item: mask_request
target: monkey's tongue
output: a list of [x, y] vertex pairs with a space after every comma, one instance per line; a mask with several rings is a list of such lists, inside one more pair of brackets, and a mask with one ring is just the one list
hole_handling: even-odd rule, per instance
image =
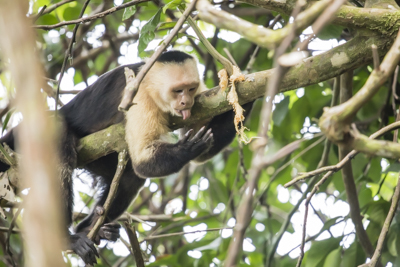
[[188, 110], [182, 110], [181, 112], [183, 117], [183, 121], [184, 120], [190, 117], [191, 113], [190, 109], [186, 109]]

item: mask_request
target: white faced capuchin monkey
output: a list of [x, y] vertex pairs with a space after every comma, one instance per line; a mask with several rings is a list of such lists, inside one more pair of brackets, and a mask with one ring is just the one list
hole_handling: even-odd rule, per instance
[[[72, 173], [77, 164], [77, 151], [78, 139], [115, 124], [125, 121], [127, 142], [131, 159], [122, 175], [117, 193], [107, 217], [96, 238], [96, 244], [102, 239], [114, 241], [119, 237], [119, 224], [111, 223], [126, 210], [145, 182], [145, 178], [165, 176], [177, 172], [191, 160], [205, 161], [215, 155], [231, 142], [235, 136], [236, 131], [233, 123], [234, 113], [230, 111], [215, 117], [195, 134], [190, 130], [175, 144], [163, 141], [165, 135], [169, 133], [168, 122], [169, 115], [179, 116], [185, 119], [190, 118], [194, 97], [206, 89], [199, 77], [196, 59], [186, 53], [178, 51], [169, 51], [162, 54], [142, 81], [134, 101], [137, 104], [132, 106], [126, 114], [117, 110], [126, 84], [123, 67], [129, 67], [137, 74], [143, 63], [119, 67], [99, 77], [97, 81], [78, 94], [74, 99], [60, 109], [60, 113], [64, 117], [66, 129], [63, 133], [60, 148], [62, 165], [61, 184], [68, 226], [72, 223], [73, 198], [72, 183]], [[87, 234], [96, 221], [98, 215], [93, 212], [77, 225], [76, 234], [70, 234], [70, 248], [83, 259], [86, 264], [95, 264], [98, 254], [93, 242], [87, 238]], [[107, 197], [118, 162], [118, 153], [111, 153], [88, 164], [83, 168], [91, 173], [94, 178], [98, 178], [103, 189], [96, 205], [102, 207]], [[14, 136], [12, 130], [0, 140], [14, 150]], [[244, 105], [246, 118], [251, 109], [252, 103]], [[5, 171], [10, 167], [0, 161], [0, 172]]]

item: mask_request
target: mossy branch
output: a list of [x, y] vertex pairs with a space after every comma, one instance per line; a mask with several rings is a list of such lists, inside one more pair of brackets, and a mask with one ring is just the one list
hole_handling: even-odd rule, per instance
[[199, 17], [205, 21], [213, 24], [217, 27], [226, 29], [237, 32], [252, 42], [256, 43], [257, 45], [271, 49], [273, 49], [282, 42], [285, 37], [292, 31], [292, 27], [296, 27], [294, 31], [298, 34], [312, 23], [332, 1], [330, 0], [324, 0], [316, 2], [307, 9], [298, 15], [296, 19], [296, 24], [291, 23], [281, 29], [275, 30], [264, 28], [235, 16], [225, 11], [219, 10], [217, 9], [206, 0], [199, 0], [196, 6], [199, 12]]
[[[370, 49], [370, 45], [375, 44], [381, 57], [392, 43], [391, 39], [375, 37], [370, 38], [364, 37], [357, 37], [340, 46], [334, 48], [322, 54], [305, 59], [290, 70], [283, 79], [280, 86], [280, 92], [296, 89], [321, 82], [335, 77], [347, 71], [372, 62], [372, 54]], [[117, 124], [81, 139], [81, 144], [79, 148], [79, 166], [82, 166], [102, 156], [106, 155], [115, 151], [119, 152], [126, 148], [124, 128], [122, 124]], [[198, 98], [192, 110], [192, 116], [184, 122], [181, 118], [175, 117], [171, 117], [170, 122], [171, 129], [177, 129], [186, 125], [190, 125], [220, 114], [232, 109], [226, 98], [225, 92], [220, 91], [218, 87], [201, 94]], [[268, 80], [274, 73], [273, 69], [246, 75], [246, 81], [237, 84], [237, 90], [240, 104], [247, 103], [263, 96], [265, 92], [265, 86]]]
[[[365, 30], [369, 30], [373, 33], [378, 34], [382, 34], [391, 36], [397, 33], [400, 26], [400, 11], [393, 9], [365, 8], [360, 8], [348, 5], [344, 5], [338, 11], [335, 18], [332, 22], [333, 24], [345, 27], [352, 28], [359, 30], [363, 29]], [[242, 2], [246, 3], [269, 10], [278, 12], [281, 14], [290, 15], [295, 5], [296, 1], [292, 0], [283, 1], [275, 0], [266, 1], [264, 0], [243, 0]], [[313, 2], [311, 0], [309, 4], [310, 6]]]
[[373, 155], [394, 158], [400, 158], [400, 145], [392, 142], [376, 141], [371, 141], [365, 136], [360, 134], [355, 128], [351, 129], [350, 124], [353, 118], [360, 108], [375, 95], [394, 70], [400, 59], [400, 31], [393, 45], [388, 52], [378, 69], [373, 70], [363, 87], [351, 98], [342, 104], [331, 108], [326, 108], [319, 121], [319, 125], [323, 133], [332, 141], [341, 144], [345, 144], [358, 151]]

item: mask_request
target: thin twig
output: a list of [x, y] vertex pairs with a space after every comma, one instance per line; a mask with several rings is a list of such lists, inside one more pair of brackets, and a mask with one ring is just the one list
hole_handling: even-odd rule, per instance
[[[229, 246], [227, 254], [228, 256], [224, 264], [225, 267], [236, 266], [239, 254], [242, 249], [242, 244], [246, 230], [251, 221], [251, 215], [254, 209], [254, 204], [253, 193], [256, 188], [261, 172], [262, 164], [264, 157], [264, 153], [267, 142], [267, 134], [270, 122], [272, 109], [272, 103], [275, 95], [278, 90], [280, 81], [283, 75], [282, 68], [277, 62], [277, 60], [287, 49], [295, 36], [295, 30], [296, 26], [293, 25], [289, 34], [284, 39], [279, 48], [275, 51], [274, 66], [277, 67], [275, 74], [268, 80], [268, 84], [265, 95], [269, 101], [264, 101], [260, 118], [260, 126], [258, 134], [261, 138], [257, 140], [256, 147], [249, 172], [249, 178], [247, 182], [247, 187], [238, 208], [237, 215], [237, 222], [234, 229], [234, 233]], [[298, 0], [292, 15], [296, 24], [296, 18], [305, 2], [302, 0]]]
[[[391, 156], [387, 153], [392, 153], [396, 154], [398, 145], [397, 143], [389, 142], [385, 143], [385, 147], [381, 147], [382, 142], [377, 141], [373, 141], [367, 146], [365, 145], [366, 137], [354, 131], [352, 131], [348, 124], [363, 105], [368, 101], [377, 93], [381, 86], [389, 77], [395, 69], [400, 59], [400, 53], [399, 49], [400, 45], [400, 31], [399, 31], [393, 44], [385, 56], [380, 66], [380, 71], [374, 70], [371, 73], [363, 87], [348, 101], [338, 106], [329, 109], [325, 109], [323, 115], [320, 117], [319, 124], [321, 131], [330, 139], [336, 142], [342, 142], [345, 135], [350, 134], [351, 143], [352, 147], [360, 151], [373, 155]], [[336, 129], [333, 131], [328, 131], [331, 129]], [[387, 150], [392, 148], [392, 151]]]
[[129, 223], [126, 222], [124, 223], [126, 231], [128, 235], [131, 246], [131, 247], [136, 264], [136, 266], [140, 267], [144, 267], [145, 266], [139, 243], [137, 238], [136, 231], [134, 226], [130, 226]]
[[[295, 205], [289, 213], [281, 227], [280, 231], [277, 233], [273, 243], [272, 248], [269, 253], [267, 258], [269, 264], [271, 264], [275, 253], [278, 247], [279, 243], [287, 229], [291, 220], [292, 216], [297, 212], [300, 205], [307, 196], [309, 192], [316, 182], [318, 177], [314, 176], [307, 185], [307, 189], [303, 192], [302, 196]], [[317, 168], [321, 168], [323, 166], [327, 165], [328, 161], [329, 151], [330, 153], [331, 142], [327, 139], [325, 139], [325, 144], [321, 158], [320, 162], [318, 164]], [[340, 85], [340, 77], [336, 77], [334, 82], [331, 103], [331, 107], [335, 106], [337, 103], [340, 88], [339, 83]], [[275, 178], [278, 175], [274, 173]]]
[[[345, 156], [340, 162], [335, 165], [330, 166], [322, 167], [310, 172], [304, 173], [297, 177], [283, 186], [287, 187], [290, 186], [297, 182], [316, 175], [320, 174], [324, 172], [329, 171], [330, 175], [341, 169], [347, 162], [355, 157], [358, 153], [356, 150], [353, 150]], [[400, 121], [397, 121], [384, 127], [379, 130], [371, 135], [368, 139], [374, 139], [378, 138], [387, 132], [389, 132], [400, 128]]]
[[230, 60], [233, 65], [238, 66], [238, 65], [235, 60], [234, 58], [228, 49], [226, 47], [224, 48], [223, 49], [223, 50], [226, 54], [227, 55], [229, 60]]
[[392, 200], [391, 204], [390, 209], [386, 218], [379, 237], [375, 251], [369, 263], [364, 264], [359, 266], [362, 267], [373, 267], [377, 266], [378, 263], [379, 265], [379, 259], [381, 256], [382, 250], [386, 236], [387, 236], [388, 232], [394, 216], [397, 209], [399, 200], [400, 192], [400, 172], [398, 180]]
[[394, 73], [394, 77], [392, 86], [392, 90], [393, 96], [396, 100], [399, 99], [399, 98], [396, 92], [397, 84], [399, 70], [399, 66], [397, 65]]
[[5, 142], [3, 147], [3, 144], [0, 144], [0, 153], [5, 157], [1, 157], [3, 160], [4, 158], [6, 162], [5, 163], [9, 165], [11, 167], [16, 167], [17, 165], [16, 160], [13, 158], [11, 156], [7, 151], [8, 150], [4, 147], [8, 145]]
[[125, 169], [128, 159], [127, 152], [128, 151], [124, 150], [118, 154], [118, 166], [110, 187], [109, 193], [105, 202], [103, 206], [104, 210], [103, 214], [98, 218], [95, 224], [88, 234], [88, 238], [92, 240], [96, 237], [97, 233], [104, 222], [113, 201], [115, 199], [121, 177]]
[[142, 242], [150, 240], [158, 239], [167, 237], [178, 236], [183, 235], [196, 233], [207, 232], [219, 231], [229, 229], [234, 229], [231, 227], [228, 227], [224, 228], [213, 228], [202, 230], [198, 230], [187, 232], [179, 232], [167, 234], [158, 235], [150, 236], [143, 238]]
[[152, 56], [145, 64], [141, 69], [137, 75], [135, 80], [131, 87], [126, 87], [120, 104], [118, 108], [120, 110], [128, 110], [131, 105], [132, 105], [132, 101], [137, 93], [137, 91], [141, 82], [147, 73], [153, 65], [157, 59], [178, 33], [182, 26], [185, 21], [189, 18], [191, 19], [189, 16], [195, 6], [197, 0], [193, 0], [184, 12], [177, 22], [173, 29], [168, 35], [158, 49]]
[[242, 175], [245, 180], [247, 180], [248, 170], [246, 168], [244, 161], [243, 144], [242, 142], [238, 142], [239, 152], [239, 164]]
[[[73, 30], [73, 34], [71, 39], [67, 50], [66, 50], [62, 66], [60, 73], [60, 76], [57, 84], [57, 88], [55, 100], [55, 110], [57, 116], [57, 114], [58, 103], [59, 97], [60, 85], [63, 77], [67, 62], [68, 58], [72, 57], [72, 49], [75, 42], [76, 35], [80, 24], [76, 24]], [[90, 1], [91, 0], [86, 0], [81, 11], [78, 18], [82, 18], [83, 15]]]
[[[345, 188], [348, 203], [350, 207], [350, 216], [354, 224], [356, 231], [357, 236], [360, 243], [364, 251], [368, 256], [372, 256], [374, 249], [365, 229], [363, 225], [362, 220], [356, 185], [355, 183], [351, 161], [350, 161], [345, 164], [341, 170], [342, 178]], [[340, 104], [348, 101], [352, 98], [353, 94], [353, 71], [351, 70], [341, 75]], [[347, 155], [350, 151], [350, 147], [349, 149], [348, 146], [340, 144], [339, 147], [339, 159], [341, 159]]]
[[107, 10], [94, 15], [74, 20], [61, 22], [56, 24], [50, 25], [38, 25], [32, 27], [39, 29], [48, 30], [49, 30], [72, 24], [79, 24], [95, 20], [96, 19], [106, 16], [124, 8], [139, 4], [141, 3], [151, 1], [149, 0], [134, 0], [118, 6], [114, 7], [113, 7]]
[[161, 228], [158, 229], [154, 232], [151, 234], [155, 234], [160, 235], [169, 231], [172, 229], [176, 228], [181, 227], [186, 224], [193, 222], [202, 221], [204, 221], [210, 218], [215, 217], [218, 215], [216, 214], [209, 214], [211, 215], [207, 215], [199, 217], [189, 219], [176, 222], [168, 225], [168, 226]]
[[319, 188], [330, 176], [328, 173], [327, 174], [323, 176], [319, 182], [315, 185], [310, 193], [307, 198], [305, 202], [305, 213], [303, 223], [302, 237], [302, 241], [300, 247], [300, 252], [301, 250], [300, 256], [296, 265], [296, 267], [300, 267], [304, 256], [305, 237], [306, 233], [307, 216], [308, 216], [309, 203], [311, 202], [311, 199]]
[[12, 265], [15, 266], [15, 261], [14, 263], [13, 255], [11, 250], [10, 241], [11, 233], [15, 233], [14, 227], [17, 219], [22, 210], [22, 206], [20, 206], [17, 211], [16, 211], [8, 229], [7, 230], [7, 236], [5, 241], [6, 247], [6, 251], [10, 258]]
[[[400, 119], [400, 112], [398, 113], [397, 114], [396, 101], [394, 101], [399, 99], [399, 98], [396, 93], [397, 83], [399, 70], [399, 66], [397, 64], [395, 71], [393, 75], [392, 90], [392, 104], [393, 108], [394, 116], [396, 116], [396, 121], [399, 121]], [[394, 131], [393, 142], [397, 142], [398, 138], [398, 130], [396, 130]]]
[[[260, 197], [266, 193], [269, 189], [270, 186], [277, 177], [279, 173], [292, 164], [299, 158], [318, 145], [326, 139], [323, 135], [321, 138], [311, 144], [301, 151], [299, 153], [289, 160], [275, 171], [273, 175], [271, 177], [265, 189], [261, 190], [261, 192], [263, 192]], [[314, 138], [317, 137], [321, 136], [319, 135], [315, 135]], [[308, 141], [305, 139], [300, 139], [300, 140], [305, 141]], [[299, 141], [299, 140], [294, 141], [296, 142]]]
[[380, 70], [380, 61], [378, 52], [377, 47], [374, 43], [373, 45], [371, 45], [372, 52], [373, 56], [373, 60], [374, 68], [377, 72], [378, 71]]
[[199, 28], [194, 20], [190, 17], [189, 16], [188, 21], [188, 22], [194, 31], [211, 56], [222, 64], [226, 70], [229, 76], [233, 74], [233, 70], [232, 63], [218, 52], [205, 37]]
[[[316, 234], [307, 238], [305, 243], [306, 243], [315, 239], [320, 236], [323, 232], [328, 231], [323, 226], [320, 231]], [[288, 255], [293, 251], [301, 246], [301, 244], [297, 245], [287, 252], [286, 255]], [[344, 222], [344, 220], [343, 218], [338, 220], [333, 224], [332, 223], [331, 227], [343, 222]], [[356, 234], [352, 232], [348, 234]]]
[[33, 18], [33, 20], [35, 23], [37, 19], [44, 14], [44, 10], [45, 11], [47, 7], [45, 4], [41, 9], [39, 13]]
[[[249, 60], [247, 65], [245, 69], [246, 73], [250, 73], [251, 70], [254, 63], [256, 59], [256, 57], [260, 49], [260, 47], [261, 46], [257, 45], [252, 54], [250, 60]], [[274, 29], [273, 28], [280, 19], [282, 18], [280, 14], [278, 14], [273, 20], [271, 24], [266, 28], [270, 29]]]
[[34, 19], [36, 20], [38, 18], [42, 15], [47, 14], [51, 12], [57, 8], [67, 3], [69, 3], [77, 0], [64, 0], [62, 1], [61, 1], [53, 5], [48, 7], [44, 10], [42, 11], [44, 12], [39, 12], [38, 14], [34, 15], [35, 17]]
[[332, 21], [336, 13], [339, 9], [347, 0], [336, 0], [326, 7], [326, 8], [322, 13], [315, 21], [312, 25], [312, 29], [314, 34], [309, 36], [307, 39], [302, 42], [299, 41], [293, 51], [301, 50], [305, 50], [311, 38], [315, 38], [313, 37], [318, 34], [323, 28], [326, 25], [331, 21]]

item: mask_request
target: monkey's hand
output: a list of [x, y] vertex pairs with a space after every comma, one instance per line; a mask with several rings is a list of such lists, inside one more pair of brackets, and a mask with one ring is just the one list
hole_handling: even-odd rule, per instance
[[182, 147], [183, 151], [189, 152], [189, 153], [195, 157], [207, 151], [212, 147], [213, 143], [213, 134], [211, 130], [211, 127], [210, 129], [206, 131], [206, 129], [204, 125], [193, 137], [193, 129], [187, 131], [183, 138], [179, 140], [178, 144]]
[[99, 246], [100, 242], [101, 239], [110, 241], [115, 242], [120, 236], [119, 231], [121, 227], [119, 223], [107, 223], [103, 225], [102, 225], [99, 230], [95, 239], [95, 243]]
[[93, 265], [97, 263], [96, 256], [99, 257], [99, 255], [95, 247], [93, 242], [87, 237], [85, 233], [79, 232], [81, 233], [73, 234], [75, 235], [70, 235], [70, 249], [72, 249], [77, 255], [81, 257], [83, 261], [87, 264]]

